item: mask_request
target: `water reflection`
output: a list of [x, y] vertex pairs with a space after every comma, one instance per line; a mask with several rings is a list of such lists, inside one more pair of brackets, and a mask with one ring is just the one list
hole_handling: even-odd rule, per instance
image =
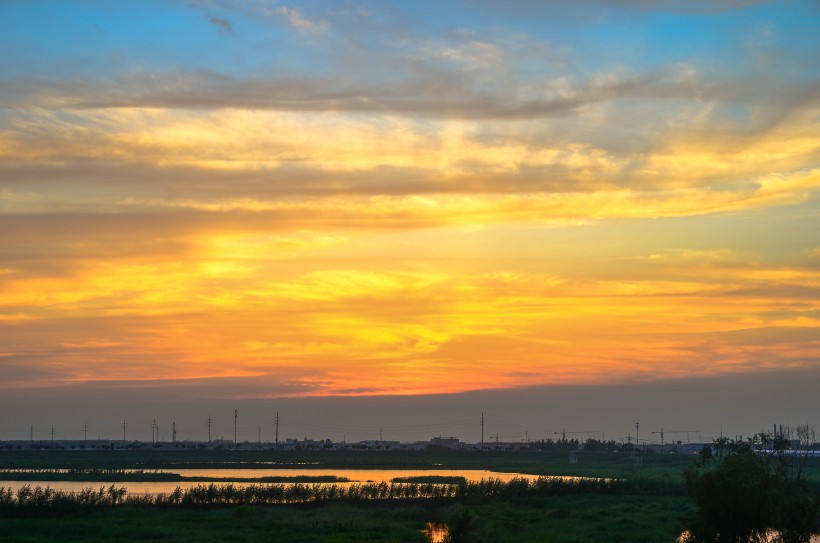
[[[167, 481], [101, 481], [60, 481], [48, 480], [48, 474], [43, 474], [43, 479], [35, 481], [8, 481], [0, 480], [0, 487], [10, 488], [15, 492], [24, 485], [39, 486], [71, 492], [77, 492], [89, 487], [94, 488], [105, 486], [126, 487], [129, 494], [146, 495], [172, 492], [178, 487], [183, 490], [202, 485], [208, 482], [184, 480], [185, 477], [201, 477], [219, 479], [218, 484], [233, 483], [238, 488], [259, 483], [251, 482], [247, 479], [267, 477], [294, 477], [303, 476], [310, 477], [333, 476], [344, 478], [349, 482], [317, 483], [344, 487], [370, 482], [379, 483], [384, 482], [389, 484], [396, 478], [442, 476], [440, 477], [462, 477], [469, 482], [476, 482], [492, 478], [505, 482], [518, 478], [533, 480], [539, 479], [537, 475], [479, 470], [380, 470], [320, 469], [209, 469], [198, 469], [159, 470], [158, 473], [176, 473], [182, 476], [183, 480]], [[579, 479], [576, 477], [566, 477], [566, 479]]]
[[184, 477], [210, 477], [228, 480], [235, 478], [239, 479], [269, 477], [291, 477], [304, 476], [311, 477], [334, 476], [343, 478], [353, 482], [363, 482], [388, 483], [397, 478], [440, 476], [444, 477], [462, 477], [469, 482], [477, 482], [483, 479], [493, 478], [506, 482], [516, 478], [523, 478], [531, 480], [535, 480], [540, 476], [527, 474], [504, 472], [495, 472], [487, 470], [448, 470], [444, 469], [428, 470], [372, 469], [320, 469], [311, 468], [307, 469], [180, 469], [171, 471]]
[[448, 534], [448, 530], [446, 524], [440, 523], [428, 522], [423, 533], [427, 536], [429, 543], [443, 543]]

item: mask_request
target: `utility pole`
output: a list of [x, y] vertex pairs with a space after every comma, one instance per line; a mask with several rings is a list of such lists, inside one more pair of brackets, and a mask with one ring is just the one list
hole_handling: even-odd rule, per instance
[[84, 442], [87, 442], [87, 436], [88, 424], [86, 423], [85, 422], [83, 426], [84, 434]]
[[172, 424], [172, 442], [175, 443], [176, 443], [176, 436], [177, 434], [175, 425], [175, 421], [173, 421]]
[[209, 447], [211, 444], [211, 430], [213, 421], [212, 416], [209, 415], [208, 420], [208, 441]]
[[235, 433], [234, 440], [235, 448], [238, 448], [237, 435], [237, 427], [238, 415], [238, 411], [239, 410], [235, 409]]
[[51, 430], [51, 442], [53, 448], [54, 440], [54, 428], [52, 425]]
[[275, 419], [275, 450], [278, 450], [278, 446], [279, 440], [278, 436], [279, 434], [279, 414], [277, 411]]
[[123, 445], [125, 448], [126, 438], [126, 432], [127, 424], [125, 419], [124, 418], [122, 423], [123, 433]]
[[635, 423], [636, 429], [636, 450], [639, 446], [639, 426], [639, 422], [637, 422]]
[[480, 449], [483, 450], [484, 446], [484, 415], [482, 411], [481, 418], [481, 438]]
[[152, 422], [152, 427], [151, 425], [152, 431], [152, 443], [155, 443], [156, 429], [157, 423], [155, 417]]

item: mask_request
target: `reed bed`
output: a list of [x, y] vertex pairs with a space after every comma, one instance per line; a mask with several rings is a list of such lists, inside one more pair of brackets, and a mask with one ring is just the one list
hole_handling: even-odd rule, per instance
[[455, 484], [381, 482], [345, 485], [321, 483], [265, 484], [238, 485], [230, 483], [217, 483], [203, 484], [185, 489], [178, 487], [173, 492], [148, 494], [128, 494], [126, 487], [113, 485], [70, 492], [48, 487], [26, 485], [14, 491], [10, 488], [0, 486], [0, 512], [7, 513], [31, 511], [71, 511], [129, 505], [163, 507], [174, 506], [269, 505], [330, 502], [362, 502], [376, 500], [407, 500], [432, 499], [461, 500], [475, 498], [510, 498], [530, 496], [593, 494], [633, 494], [639, 491], [634, 483], [623, 479], [541, 477], [533, 480], [518, 478], [506, 482], [493, 478]]

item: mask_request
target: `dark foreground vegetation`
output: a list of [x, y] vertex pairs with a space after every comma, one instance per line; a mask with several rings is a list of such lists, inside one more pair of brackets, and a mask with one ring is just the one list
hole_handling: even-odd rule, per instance
[[[447, 523], [452, 541], [495, 542], [673, 542], [685, 529], [696, 528], [704, 509], [694, 496], [692, 481], [719, 471], [731, 454], [711, 460], [688, 456], [646, 454], [638, 466], [631, 455], [607, 452], [582, 453], [578, 464], [570, 464], [566, 455], [540, 452], [511, 452], [389, 451], [369, 452], [323, 451], [294, 453], [247, 451], [149, 451], [86, 451], [81, 453], [49, 451], [0, 452], [0, 469], [81, 470], [135, 470], [149, 477], [157, 469], [220, 467], [230, 468], [251, 467], [485, 469], [547, 475], [567, 475], [590, 477], [570, 480], [546, 477], [537, 480], [489, 481], [469, 483], [460, 478], [410, 477], [389, 483], [339, 484], [298, 483], [237, 485], [216, 483], [154, 496], [128, 495], [127, 483], [94, 487], [71, 495], [42, 487], [0, 492], [0, 542], [67, 541], [216, 541], [373, 542], [428, 541], [423, 531], [428, 523]], [[810, 459], [801, 466], [801, 482], [814, 500], [820, 490], [820, 459]], [[705, 537], [703, 541], [731, 541]], [[816, 507], [811, 522], [817, 523]]]
[[773, 438], [762, 434], [746, 441], [719, 440], [715, 442], [714, 453], [709, 449], [703, 449], [701, 463], [690, 466], [684, 473], [686, 487], [696, 506], [696, 514], [685, 540], [695, 542], [738, 543], [753, 541], [766, 541], [789, 543], [806, 543], [816, 529], [820, 495], [810, 484], [805, 472], [810, 460], [809, 455], [799, 455], [785, 438]]
[[443, 522], [464, 527], [462, 541], [509, 543], [534, 542], [578, 543], [597, 542], [673, 542], [691, 509], [685, 497], [579, 495], [538, 496], [516, 499], [469, 500], [461, 504], [431, 500], [388, 502], [301, 504], [270, 507], [245, 505], [201, 508], [161, 508], [126, 505], [74, 514], [3, 518], [0, 522], [0, 541], [35, 543], [58, 541], [84, 542], [138, 542], [161, 541], [188, 542], [267, 542], [271, 541], [339, 543], [370, 542], [379, 543], [422, 542], [429, 541], [423, 531], [428, 522]]

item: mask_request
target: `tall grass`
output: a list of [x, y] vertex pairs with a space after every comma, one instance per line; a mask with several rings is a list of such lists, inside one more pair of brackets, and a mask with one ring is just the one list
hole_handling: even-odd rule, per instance
[[435, 499], [461, 500], [473, 498], [509, 498], [529, 496], [546, 496], [588, 494], [629, 494], [640, 493], [640, 489], [633, 481], [596, 478], [579, 478], [542, 477], [532, 480], [517, 478], [506, 482], [493, 478], [472, 482], [463, 481], [456, 484], [412, 483], [383, 482], [345, 485], [335, 484], [257, 484], [243, 485], [210, 483], [183, 489], [177, 487], [173, 492], [139, 495], [129, 495], [126, 488], [113, 485], [96, 489], [88, 488], [78, 492], [70, 492], [46, 487], [25, 485], [15, 492], [10, 488], [0, 487], [0, 513], [10, 514], [28, 511], [69, 511], [109, 507], [125, 504], [141, 506], [160, 506], [268, 505], [318, 502], [361, 502], [373, 500], [402, 500]]
[[77, 492], [68, 492], [48, 487], [24, 485], [15, 491], [7, 487], [0, 487], [0, 512], [41, 510], [64, 511], [88, 508], [110, 507], [126, 502], [127, 491], [125, 487], [117, 487], [113, 485], [107, 488], [102, 486], [97, 489], [87, 488]]

